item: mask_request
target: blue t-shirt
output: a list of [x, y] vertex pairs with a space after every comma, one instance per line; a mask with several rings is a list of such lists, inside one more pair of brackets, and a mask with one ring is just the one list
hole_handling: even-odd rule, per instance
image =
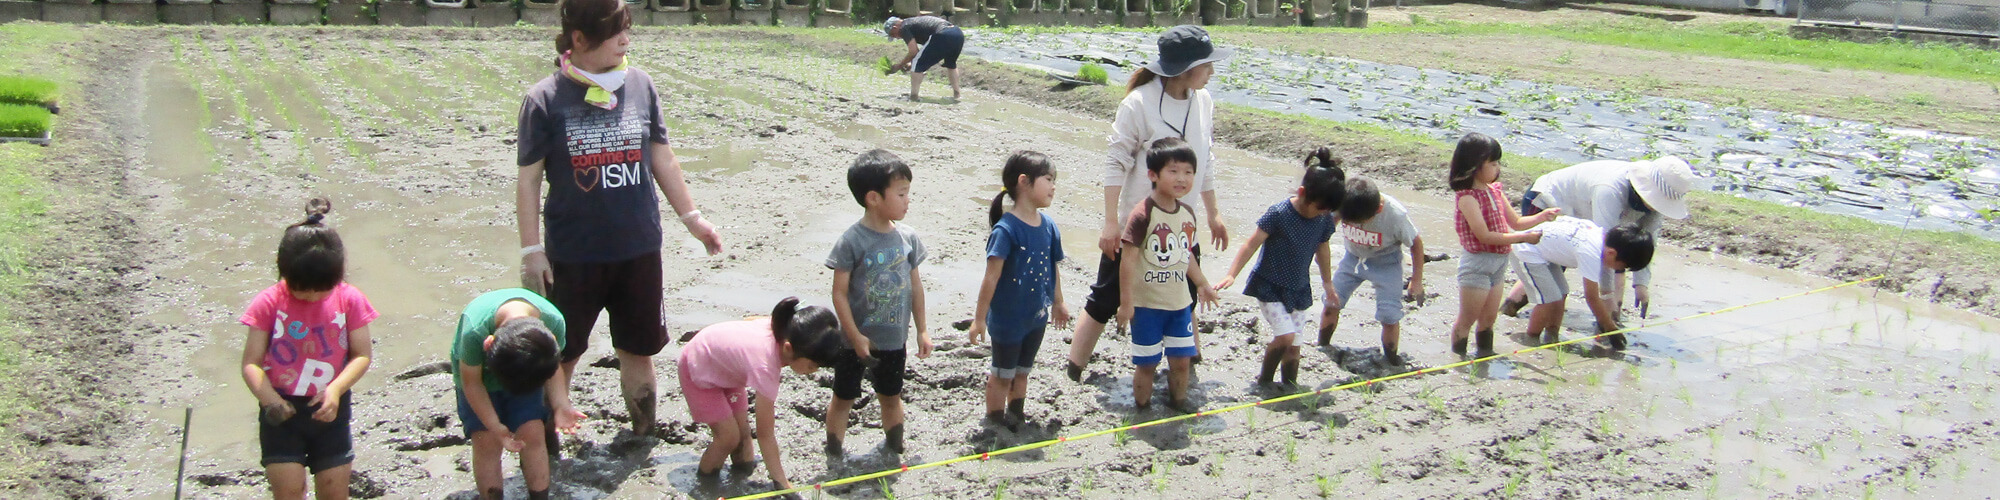
[[1057, 277], [1055, 262], [1064, 259], [1060, 234], [1052, 218], [1044, 214], [1040, 215], [1040, 226], [1032, 226], [1008, 212], [991, 231], [986, 250], [988, 257], [1005, 259], [986, 319], [989, 330], [1004, 333], [998, 336], [1011, 337], [1048, 323], [1048, 310], [1053, 303], [1054, 282]]
[[1288, 199], [1271, 206], [1257, 221], [1257, 226], [1267, 235], [1258, 264], [1253, 270], [1244, 288], [1244, 294], [1266, 302], [1283, 303], [1289, 311], [1307, 310], [1313, 303], [1309, 281], [1309, 272], [1318, 246], [1329, 242], [1337, 225], [1331, 213], [1308, 219], [1302, 216]]

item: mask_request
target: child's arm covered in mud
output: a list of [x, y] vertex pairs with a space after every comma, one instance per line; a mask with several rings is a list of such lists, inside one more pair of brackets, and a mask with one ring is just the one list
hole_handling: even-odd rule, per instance
[[284, 400], [271, 385], [266, 372], [261, 366], [268, 350], [271, 333], [252, 327], [246, 327], [248, 335], [244, 347], [242, 358], [242, 372], [246, 385], [258, 402], [265, 418], [275, 424], [289, 419], [294, 411], [291, 405]]
[[1602, 333], [1616, 330], [1620, 328], [1613, 315], [1615, 311], [1616, 304], [1612, 303], [1605, 297], [1601, 296], [1601, 285], [1593, 279], [1587, 277], [1583, 282], [1584, 298], [1589, 309], [1595, 318]]
[[[488, 432], [494, 432], [507, 450], [518, 452], [524, 445], [514, 438], [511, 430], [501, 422], [489, 396], [488, 390], [483, 381], [483, 366], [467, 364], [460, 360], [459, 368], [463, 396], [475, 415]], [[562, 370], [558, 369], [558, 375]]]

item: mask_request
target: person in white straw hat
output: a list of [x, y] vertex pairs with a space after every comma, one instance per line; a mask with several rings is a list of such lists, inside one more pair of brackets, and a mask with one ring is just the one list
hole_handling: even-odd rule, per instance
[[[1564, 213], [1588, 219], [1605, 228], [1616, 227], [1622, 223], [1637, 223], [1642, 230], [1657, 240], [1665, 219], [1686, 219], [1690, 213], [1685, 198], [1692, 189], [1694, 175], [1689, 164], [1678, 157], [1666, 156], [1657, 159], [1636, 161], [1602, 160], [1582, 163], [1551, 172], [1538, 178], [1523, 197], [1521, 207], [1524, 212], [1559, 207]], [[1649, 267], [1633, 273], [1634, 305], [1645, 318], [1650, 304], [1649, 286], [1653, 269]], [[1503, 307], [1503, 314], [1514, 315], [1526, 302], [1525, 289], [1517, 283]], [[1617, 275], [1617, 284], [1605, 289], [1613, 305], [1621, 303], [1627, 278], [1622, 272]]]
[[[1120, 236], [1123, 232], [1124, 218], [1152, 191], [1145, 160], [1146, 149], [1155, 141], [1170, 137], [1182, 139], [1194, 150], [1197, 158], [1196, 178], [1189, 196], [1200, 196], [1212, 244], [1219, 250], [1226, 248], [1229, 233], [1220, 218], [1216, 194], [1215, 158], [1212, 152], [1214, 101], [1205, 87], [1214, 71], [1214, 63], [1228, 59], [1234, 51], [1216, 47], [1203, 27], [1184, 25], [1168, 29], [1158, 38], [1158, 58], [1133, 72], [1114, 120], [1106, 169], [1103, 225], [1098, 244], [1101, 252], [1097, 279], [1086, 302], [1085, 313], [1074, 332], [1068, 367], [1070, 379], [1081, 381], [1083, 371], [1106, 324], [1110, 322], [1120, 306], [1119, 267]], [[1193, 256], [1199, 260], [1202, 249], [1197, 245]], [[1197, 364], [1201, 358], [1199, 352], [1193, 357]]]

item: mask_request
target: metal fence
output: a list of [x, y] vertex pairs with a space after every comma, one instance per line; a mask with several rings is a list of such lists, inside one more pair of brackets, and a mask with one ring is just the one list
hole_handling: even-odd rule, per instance
[[1798, 15], [1799, 21], [1811, 23], [1939, 32], [1971, 35], [2000, 36], [2000, 0], [1802, 0]]

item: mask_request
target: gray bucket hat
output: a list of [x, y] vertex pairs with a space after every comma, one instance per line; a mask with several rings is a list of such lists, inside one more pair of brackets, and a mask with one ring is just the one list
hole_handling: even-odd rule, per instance
[[1145, 65], [1144, 68], [1162, 77], [1176, 76], [1195, 66], [1227, 59], [1233, 55], [1233, 50], [1214, 47], [1206, 30], [1198, 26], [1190, 25], [1181, 25], [1169, 29], [1163, 33], [1158, 40], [1159, 58]]

